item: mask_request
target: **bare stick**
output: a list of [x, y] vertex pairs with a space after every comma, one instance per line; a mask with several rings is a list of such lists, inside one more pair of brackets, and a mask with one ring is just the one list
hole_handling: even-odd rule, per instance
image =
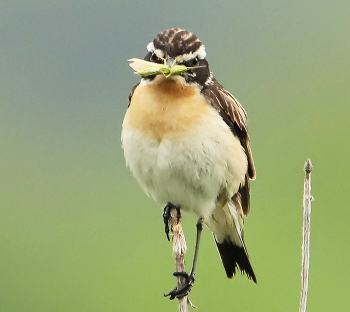
[[[181, 272], [185, 271], [185, 266], [184, 255], [187, 249], [185, 238], [181, 225], [181, 221], [178, 217], [178, 213], [177, 209], [171, 209], [169, 222], [172, 226], [173, 236], [173, 252], [175, 256], [176, 270], [177, 272]], [[187, 295], [183, 297], [178, 299], [179, 303], [179, 312], [188, 312], [188, 300]], [[186, 282], [184, 277], [178, 275], [177, 288], [180, 289], [184, 287]]]
[[308, 289], [309, 264], [310, 252], [310, 235], [311, 227], [310, 229], [311, 209], [311, 202], [313, 198], [311, 195], [311, 178], [312, 164], [309, 158], [304, 165], [305, 175], [304, 185], [303, 204], [303, 233], [302, 256], [302, 264], [301, 281], [302, 287], [301, 292], [300, 305], [299, 312], [306, 312]]

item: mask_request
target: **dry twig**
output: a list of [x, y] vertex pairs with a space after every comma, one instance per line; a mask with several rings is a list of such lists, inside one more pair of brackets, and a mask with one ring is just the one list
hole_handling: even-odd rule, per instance
[[311, 201], [314, 199], [311, 195], [311, 178], [312, 164], [309, 158], [304, 165], [305, 175], [304, 185], [303, 204], [303, 233], [302, 256], [302, 267], [301, 278], [302, 286], [299, 312], [305, 312], [307, 304], [308, 284], [309, 269], [310, 247], [310, 235], [311, 227], [310, 229], [311, 207]]
[[[173, 252], [175, 256], [176, 268], [176, 272], [185, 272], [185, 266], [184, 255], [187, 249], [187, 247], [184, 234], [182, 230], [181, 223], [181, 219], [178, 218], [178, 213], [177, 209], [171, 209], [169, 223], [171, 224], [173, 233]], [[187, 296], [178, 299], [179, 303], [179, 312], [188, 312], [188, 300]], [[181, 276], [178, 276], [177, 287], [179, 290], [185, 286], [185, 278]]]

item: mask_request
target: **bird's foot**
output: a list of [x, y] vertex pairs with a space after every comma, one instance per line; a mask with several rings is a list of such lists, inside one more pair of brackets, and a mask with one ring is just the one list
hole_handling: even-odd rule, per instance
[[184, 278], [185, 279], [185, 283], [183, 287], [179, 289], [180, 288], [176, 287], [169, 292], [168, 294], [164, 294], [165, 297], [170, 296], [170, 300], [172, 300], [176, 298], [183, 298], [183, 297], [188, 295], [189, 291], [190, 292], [194, 282], [195, 281], [194, 274], [189, 274], [186, 272], [174, 272], [173, 275], [177, 277], [179, 276]]
[[171, 216], [171, 211], [172, 209], [176, 209], [177, 211], [177, 219], [178, 223], [181, 217], [180, 209], [181, 208], [177, 206], [169, 202], [164, 208], [163, 216], [164, 220], [165, 227], [165, 231], [168, 241], [170, 241], [169, 232], [170, 232], [169, 225], [169, 220]]

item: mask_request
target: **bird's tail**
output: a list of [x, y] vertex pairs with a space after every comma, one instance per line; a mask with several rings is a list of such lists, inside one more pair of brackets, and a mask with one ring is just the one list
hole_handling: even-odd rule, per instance
[[246, 274], [248, 278], [253, 280], [256, 284], [257, 282], [256, 277], [250, 262], [248, 254], [243, 242], [243, 247], [238, 246], [233, 242], [229, 240], [225, 240], [220, 243], [216, 240], [215, 234], [214, 238], [226, 272], [228, 278], [232, 278], [236, 273], [237, 266], [241, 272]]
[[247, 250], [244, 242], [242, 229], [243, 223], [243, 215], [239, 209], [240, 207], [237, 208], [235, 204], [231, 201], [223, 207], [215, 209], [207, 224], [214, 234], [214, 238], [226, 272], [228, 278], [232, 278], [236, 273], [237, 268], [243, 273], [247, 274], [247, 277], [257, 283], [256, 277], [250, 262]]

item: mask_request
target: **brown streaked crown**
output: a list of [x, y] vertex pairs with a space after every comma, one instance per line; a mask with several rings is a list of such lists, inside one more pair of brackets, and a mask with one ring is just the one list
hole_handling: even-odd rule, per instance
[[158, 34], [156, 38], [154, 38], [153, 43], [155, 48], [165, 52], [166, 55], [170, 57], [175, 57], [186, 54], [193, 54], [203, 45], [196, 35], [186, 30], [184, 30], [177, 28], [173, 28], [175, 29], [170, 29]]

